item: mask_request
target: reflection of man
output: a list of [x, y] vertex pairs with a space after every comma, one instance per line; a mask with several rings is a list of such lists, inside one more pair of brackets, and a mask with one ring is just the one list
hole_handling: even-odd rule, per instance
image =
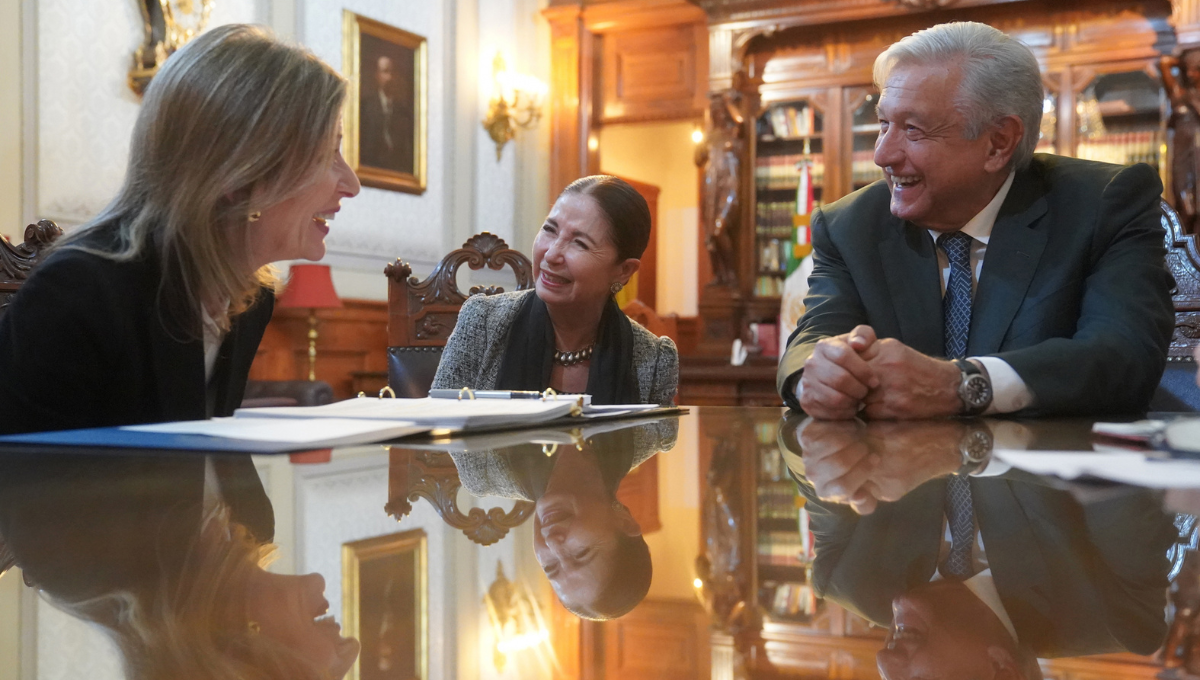
[[[1014, 423], [976, 423], [952, 438], [943, 423], [834, 423], [811, 421], [784, 446], [794, 450], [803, 444], [803, 459], [791, 452], [784, 455], [807, 501], [815, 543], [812, 583], [820, 594], [892, 630], [876, 659], [884, 678], [935, 677], [1039, 677], [1035, 658], [1127, 651], [1149, 655], [1161, 645], [1166, 632], [1167, 549], [1176, 537], [1171, 517], [1162, 511], [1160, 493], [1127, 488], [1082, 505], [1069, 493], [977, 453], [978, 441], [990, 448], [990, 435], [977, 439], [973, 434], [996, 432], [996, 441], [1010, 447], [1019, 437], [1037, 447], [1037, 430], [1002, 431]], [[862, 517], [851, 508], [856, 492], [890, 488], [905, 491], [898, 500], [870, 506], [871, 513]], [[938, 478], [923, 483], [908, 476], [905, 458]], [[957, 477], [969, 487], [965, 499], [955, 495], [951, 481]], [[956, 474], [944, 476], [953, 459], [965, 462]], [[889, 443], [897, 438], [909, 442], [907, 449]]]
[[815, 212], [813, 222], [814, 262], [805, 314], [780, 363], [777, 384], [787, 404], [820, 418], [850, 418], [862, 409], [869, 417], [904, 418], [1005, 412], [1078, 413], [1137, 411], [1146, 407], [1162, 373], [1173, 321], [1158, 204], [1161, 185], [1153, 168], [1140, 164], [1129, 168], [1033, 153], [1039, 134], [1044, 89], [1036, 60], [1028, 48], [992, 27], [966, 22], [940, 25], [905, 38], [880, 55], [875, 66], [881, 127], [874, 158], [887, 178]]
[[375, 87], [364, 93], [360, 101], [360, 164], [399, 172], [412, 173], [414, 129], [411, 101], [405, 101], [403, 96], [402, 79], [393, 60], [387, 56], [380, 56], [375, 62], [373, 82]]

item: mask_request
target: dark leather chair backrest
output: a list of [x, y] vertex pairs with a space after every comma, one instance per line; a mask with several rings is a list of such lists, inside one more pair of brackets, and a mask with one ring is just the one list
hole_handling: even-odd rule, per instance
[[27, 226], [24, 235], [24, 243], [14, 246], [6, 239], [0, 236], [0, 315], [4, 314], [12, 298], [42, 259], [45, 251], [63, 232], [55, 223], [49, 220], [42, 220], [37, 223]]
[[486, 231], [469, 238], [461, 248], [448, 254], [423, 282], [412, 275], [411, 265], [398, 259], [384, 269], [389, 281], [388, 306], [388, 363], [389, 385], [398, 397], [420, 398], [428, 395], [444, 346], [456, 324], [459, 310], [469, 295], [482, 294], [489, 295], [504, 292], [503, 288], [490, 286], [474, 286], [464, 295], [457, 286], [457, 272], [464, 263], [475, 271], [486, 267], [497, 271], [509, 265], [515, 273], [518, 291], [533, 288], [532, 265], [526, 256], [511, 248], [499, 237]]
[[1176, 212], [1163, 200], [1161, 206], [1166, 251], [1166, 263], [1175, 280], [1175, 287], [1172, 293], [1176, 317], [1175, 327], [1168, 350], [1168, 362], [1161, 382], [1150, 408], [1154, 411], [1200, 411], [1200, 389], [1196, 383], [1197, 366], [1192, 354], [1200, 341], [1200, 252], [1197, 235], [1185, 233]]

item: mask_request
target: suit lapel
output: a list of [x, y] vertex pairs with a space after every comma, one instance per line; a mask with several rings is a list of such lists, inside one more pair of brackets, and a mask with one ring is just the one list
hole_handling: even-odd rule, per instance
[[905, 344], [928, 355], [942, 356], [944, 351], [942, 299], [938, 264], [933, 242], [927, 231], [890, 216], [884, 224], [884, 235], [878, 245], [884, 272], [900, 332], [900, 340]]
[[1027, 292], [1045, 247], [1047, 237], [1038, 220], [1047, 212], [1046, 189], [1036, 174], [1027, 170], [1017, 174], [992, 230], [974, 300], [968, 347], [968, 356], [993, 354], [1000, 350], [1003, 339]]

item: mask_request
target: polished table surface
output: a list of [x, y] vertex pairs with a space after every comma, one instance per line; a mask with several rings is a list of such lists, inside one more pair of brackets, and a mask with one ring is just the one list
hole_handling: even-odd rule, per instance
[[[1178, 676], [1192, 663], [1190, 622], [1199, 602], [1190, 492], [1147, 489], [1089, 478], [1071, 481], [1039, 476], [1006, 465], [992, 449], [1092, 451], [1091, 421], [948, 420], [917, 423], [808, 421], [777, 408], [693, 407], [684, 415], [410, 441], [275, 457], [99, 450], [0, 450], [0, 560], [19, 567], [0, 579], [0, 677], [133, 677], [122, 669], [121, 654], [99, 632], [119, 633], [127, 669], [195, 667], [197, 657], [265, 667], [294, 656], [317, 676], [342, 673], [348, 647], [320, 618], [326, 608], [363, 642], [355, 678], [571, 677], [1149, 677], [1169, 665]], [[950, 474], [970, 480], [969, 574], [949, 575], [946, 558], [955, 545], [946, 510]], [[273, 545], [272, 574], [319, 574], [321, 579], [238, 577], [231, 553], [253, 560]], [[1177, 621], [1166, 660], [1150, 656], [1165, 645], [1171, 621]]]

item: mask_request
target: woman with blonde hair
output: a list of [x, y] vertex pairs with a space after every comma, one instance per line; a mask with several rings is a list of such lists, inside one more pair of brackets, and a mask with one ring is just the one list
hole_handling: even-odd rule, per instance
[[340, 113], [346, 90], [344, 78], [306, 50], [278, 42], [263, 28], [229, 24], [204, 33], [168, 59], [147, 90], [134, 130], [126, 178], [116, 198], [101, 214], [65, 239], [25, 283], [0, 323], [0, 434], [195, 419], [230, 414], [241, 400], [251, 363], [272, 311], [275, 277], [269, 263], [290, 259], [320, 260], [325, 250], [323, 240], [342, 199], [356, 196], [361, 185], [340, 154]]

